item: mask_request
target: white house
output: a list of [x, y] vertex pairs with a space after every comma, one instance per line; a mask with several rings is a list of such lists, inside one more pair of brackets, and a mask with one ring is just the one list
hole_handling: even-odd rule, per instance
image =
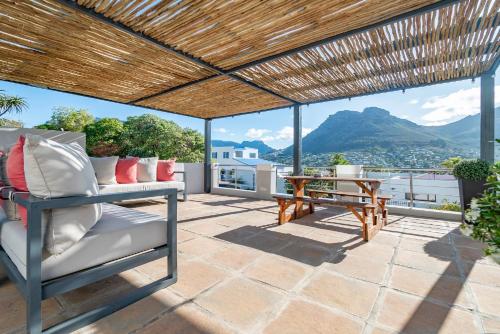
[[218, 164], [218, 186], [226, 188], [235, 188], [247, 190], [255, 190], [256, 181], [255, 180], [256, 171], [255, 169], [257, 165], [277, 165], [277, 163], [259, 158], [258, 149], [246, 147], [225, 146], [223, 147], [212, 147], [212, 160]]

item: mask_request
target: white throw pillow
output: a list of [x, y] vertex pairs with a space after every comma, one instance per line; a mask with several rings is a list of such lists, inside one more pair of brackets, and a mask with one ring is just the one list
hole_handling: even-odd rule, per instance
[[116, 167], [119, 157], [117, 156], [113, 156], [109, 157], [89, 157], [95, 172], [96, 178], [99, 185], [104, 185], [115, 184], [117, 183], [116, 178]]
[[[151, 182], [157, 180], [157, 173], [158, 157], [151, 157], [149, 158], [139, 158], [137, 166], [137, 182]], [[126, 158], [134, 158], [129, 156]]]
[[89, 159], [83, 148], [78, 143], [62, 144], [49, 140], [37, 135], [27, 134], [24, 147], [24, 167], [26, 180], [30, 193], [35, 196], [43, 198], [51, 198], [84, 195], [94, 195], [98, 194], [98, 184], [95, 176], [95, 172]]
[[[76, 143], [68, 144], [61, 144], [44, 138], [40, 136], [27, 134], [24, 149], [24, 165], [26, 180], [30, 193], [35, 196], [45, 198], [92, 195], [99, 195], [98, 186], [93, 167], [83, 148]], [[102, 215], [102, 209], [100, 203], [82, 206], [49, 210], [48, 215], [48, 222], [46, 227], [45, 240], [44, 244], [47, 251], [52, 254], [60, 254], [77, 242], [92, 228]]]

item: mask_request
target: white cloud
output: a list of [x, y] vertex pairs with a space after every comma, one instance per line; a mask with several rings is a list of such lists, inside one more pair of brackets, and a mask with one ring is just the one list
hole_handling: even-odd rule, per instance
[[[286, 126], [277, 132], [276, 139], [281, 140], [292, 140], [293, 138], [293, 127], [287, 126]], [[312, 132], [312, 129], [310, 128], [302, 128], [302, 135], [303, 137]]]
[[217, 128], [216, 127], [215, 132], [222, 133], [227, 133], [227, 129], [220, 127], [222, 128]]
[[417, 99], [413, 99], [409, 101], [409, 104], [415, 105], [418, 104], [419, 100]]
[[267, 142], [274, 141], [275, 139], [275, 137], [271, 136], [264, 136], [258, 139], [262, 140], [260, 141]]
[[271, 133], [273, 131], [266, 129], [262, 129], [250, 128], [246, 133], [246, 137], [247, 137], [251, 139], [261, 139], [267, 134]]
[[311, 128], [302, 128], [302, 136], [304, 137], [308, 134], [312, 132], [314, 130]]
[[[436, 96], [429, 99], [422, 105], [422, 108], [430, 110], [430, 112], [422, 116], [423, 120], [432, 125], [443, 124], [452, 121], [456, 118], [476, 114], [480, 112], [480, 88], [471, 88], [469, 89], [463, 89], [445, 96]], [[495, 87], [495, 95], [500, 94], [500, 84]], [[500, 100], [495, 103], [496, 106], [500, 105]]]

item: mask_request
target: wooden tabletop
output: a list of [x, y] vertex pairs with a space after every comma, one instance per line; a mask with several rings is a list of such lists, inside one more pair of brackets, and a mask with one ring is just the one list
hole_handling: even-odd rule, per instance
[[366, 178], [344, 177], [326, 177], [304, 176], [285, 176], [284, 178], [288, 180], [308, 180], [329, 181], [346, 181], [355, 182], [360, 181], [358, 182], [375, 183], [382, 183], [383, 180], [379, 179], [371, 178]]

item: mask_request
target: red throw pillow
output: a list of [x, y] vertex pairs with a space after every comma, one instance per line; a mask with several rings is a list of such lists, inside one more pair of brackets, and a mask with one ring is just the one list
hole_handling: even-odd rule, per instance
[[28, 191], [24, 170], [24, 161], [23, 148], [25, 141], [25, 136], [20, 136], [17, 142], [11, 149], [8, 156], [6, 164], [6, 174], [11, 186], [15, 188], [20, 191]]
[[[10, 150], [9, 154], [7, 158], [6, 167], [6, 172], [8, 180], [11, 186], [17, 190], [27, 192], [28, 189], [25, 177], [24, 168], [24, 156], [23, 149], [25, 141], [25, 136], [20, 136], [18, 140], [14, 146]], [[27, 227], [27, 209], [17, 204], [18, 211], [24, 226]]]
[[160, 160], [158, 161], [157, 170], [157, 180], [160, 181], [175, 181], [174, 172], [175, 163], [175, 159], [172, 159], [168, 160]]
[[116, 166], [116, 179], [117, 183], [122, 184], [137, 183], [137, 164], [140, 158], [128, 158], [126, 159], [119, 159]]

